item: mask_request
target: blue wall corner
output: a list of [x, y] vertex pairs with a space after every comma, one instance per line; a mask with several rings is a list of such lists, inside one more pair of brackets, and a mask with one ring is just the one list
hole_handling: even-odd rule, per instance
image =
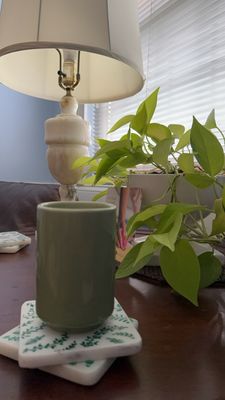
[[46, 146], [44, 142], [44, 124], [45, 120], [59, 113], [59, 106], [57, 102], [43, 100], [21, 94], [0, 85], [0, 180], [11, 181], [38, 182], [55, 182], [49, 171], [45, 154], [46, 150]]

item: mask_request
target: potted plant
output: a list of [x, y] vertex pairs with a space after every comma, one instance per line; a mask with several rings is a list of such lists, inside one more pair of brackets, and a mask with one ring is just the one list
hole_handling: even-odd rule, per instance
[[[197, 306], [199, 289], [207, 286], [217, 280], [221, 273], [221, 262], [214, 254], [214, 249], [223, 243], [225, 228], [225, 196], [223, 171], [224, 167], [224, 154], [223, 149], [213, 130], [218, 129], [224, 141], [223, 132], [217, 127], [214, 110], [207, 118], [205, 125], [200, 124], [194, 117], [191, 129], [187, 130], [180, 124], [171, 124], [167, 126], [157, 123], [151, 122], [157, 104], [158, 88], [145, 100], [138, 107], [136, 114], [123, 117], [110, 129], [109, 134], [124, 125], [128, 126], [127, 133], [118, 141], [99, 140], [100, 148], [93, 158], [83, 158], [76, 162], [73, 167], [81, 167], [86, 165], [85, 178], [87, 183], [108, 183], [120, 185], [127, 181], [132, 186], [132, 180], [137, 178], [129, 173], [139, 164], [146, 164], [151, 167], [150, 180], [149, 186], [145, 184], [148, 190], [152, 189], [152, 200], [143, 210], [132, 217], [128, 222], [127, 231], [128, 235], [132, 235], [136, 229], [143, 225], [149, 227], [150, 233], [145, 241], [134, 246], [125, 257], [116, 274], [117, 278], [128, 276], [143, 267], [153, 254], [159, 253], [160, 265], [163, 276], [172, 288]], [[198, 256], [195, 250], [195, 243], [208, 244], [211, 248]], [[210, 228], [205, 226], [205, 216], [210, 213], [213, 217]], [[135, 183], [136, 187], [140, 182], [141, 176]]]

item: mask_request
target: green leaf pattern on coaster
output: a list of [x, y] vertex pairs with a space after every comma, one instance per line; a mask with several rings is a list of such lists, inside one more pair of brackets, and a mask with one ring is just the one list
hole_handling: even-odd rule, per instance
[[[88, 359], [82, 362], [74, 361], [66, 364], [49, 367], [42, 368], [43, 372], [44, 371], [68, 380], [74, 382], [84, 385], [92, 385], [97, 383], [101, 378], [114, 361], [114, 358], [107, 358], [109, 359], [95, 361]], [[20, 326], [16, 326], [16, 327], [7, 332], [0, 337], [0, 354], [13, 359], [18, 360], [18, 353], [20, 330]], [[132, 325], [133, 323], [136, 329], [138, 324], [136, 320], [131, 319]], [[120, 339], [115, 338], [111, 339], [116, 344], [120, 343]], [[25, 326], [29, 326], [30, 324], [25, 323]]]
[[19, 342], [20, 332], [19, 328], [18, 330], [17, 328], [16, 331], [15, 329], [11, 335], [5, 335], [4, 334], [3, 339], [9, 340], [7, 341]]
[[[46, 327], [47, 327], [46, 323], [42, 322], [37, 326], [31, 326], [27, 329], [27, 325], [31, 325], [32, 321], [37, 317], [36, 314], [34, 304], [33, 302], [27, 302], [28, 309], [27, 313], [23, 318], [28, 320], [21, 325], [21, 339], [29, 338], [25, 343], [26, 347], [23, 350], [24, 353], [31, 352], [35, 352], [49, 348], [54, 349], [59, 346], [63, 346], [68, 341], [69, 337], [68, 333], [58, 334], [61, 335], [53, 340], [48, 342], [44, 345], [40, 343], [43, 338], [47, 338], [45, 334], [35, 336], [30, 338], [33, 333], [37, 333], [41, 331]], [[123, 343], [123, 337], [134, 339], [134, 335], [126, 332], [121, 332], [121, 330], [125, 330], [130, 322], [126, 316], [124, 316], [122, 308], [119, 303], [115, 303], [115, 311], [111, 317], [111, 320], [121, 322], [126, 325], [119, 325], [115, 324], [110, 326], [103, 326], [98, 329], [96, 329], [92, 335], [87, 335], [80, 343], [81, 346], [86, 347], [90, 347], [98, 345], [103, 336], [111, 343]], [[74, 340], [66, 346], [60, 350], [70, 350], [75, 348], [77, 344], [77, 340]], [[120, 339], [115, 339], [114, 337], [104, 336], [109, 333], [112, 335], [120, 336]]]
[[[86, 333], [72, 334], [65, 332], [64, 333], [58, 332], [50, 328], [37, 316], [36, 312], [35, 301], [29, 301], [24, 304], [22, 308], [21, 319], [19, 356], [26, 367], [27, 356], [29, 356], [29, 367], [46, 365], [54, 365], [54, 359], [56, 365], [60, 363], [64, 364], [67, 363], [81, 361], [86, 359], [88, 360], [97, 358], [114, 357], [115, 352], [113, 349], [116, 345], [116, 355], [124, 354], [126, 348], [126, 354], [132, 354], [138, 351], [141, 345], [141, 338], [119, 303], [115, 299], [114, 310], [111, 316], [100, 327]], [[94, 353], [97, 349], [99, 353], [99, 357]], [[86, 361], [86, 366], [91, 363]], [[50, 361], [51, 364], [46, 363]]]
[[[87, 360], [82, 363], [82, 364], [87, 368], [89, 368], [95, 364], [97, 362], [93, 360]], [[81, 364], [81, 363], [77, 362], [70, 362], [69, 365], [74, 366]]]

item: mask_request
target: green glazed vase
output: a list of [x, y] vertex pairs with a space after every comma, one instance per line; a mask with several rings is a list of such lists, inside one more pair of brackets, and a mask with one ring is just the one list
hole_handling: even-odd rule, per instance
[[83, 332], [94, 328], [103, 323], [112, 313], [114, 304], [115, 245], [115, 235], [116, 207], [107, 203], [89, 202], [57, 202], [40, 203], [37, 210], [37, 268], [36, 291], [36, 304], [38, 316], [52, 328], [62, 331]]

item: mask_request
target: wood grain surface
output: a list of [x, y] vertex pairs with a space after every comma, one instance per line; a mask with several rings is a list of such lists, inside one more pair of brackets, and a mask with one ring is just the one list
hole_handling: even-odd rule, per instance
[[[19, 368], [16, 362], [0, 356], [0, 400], [100, 400], [221, 400], [225, 400], [225, 290], [220, 288], [212, 288], [203, 290], [200, 297], [200, 307], [196, 308], [177, 295], [172, 294], [169, 288], [155, 286], [134, 278], [117, 281], [116, 286], [116, 296], [128, 315], [139, 320], [139, 331], [143, 339], [143, 347], [141, 352], [133, 356], [117, 359], [99, 383], [92, 387], [84, 387], [71, 383], [38, 370], [29, 370]], [[14, 255], [0, 254], [0, 335], [19, 323], [20, 309], [23, 302], [35, 298], [35, 243], [32, 239], [32, 244]]]

